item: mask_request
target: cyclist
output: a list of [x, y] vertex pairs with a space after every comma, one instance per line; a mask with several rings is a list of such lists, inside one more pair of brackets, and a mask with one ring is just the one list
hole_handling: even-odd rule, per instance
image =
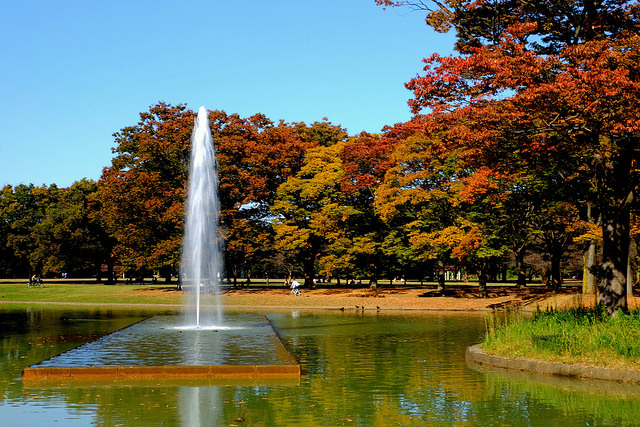
[[301, 293], [299, 289], [298, 288], [300, 287], [300, 283], [294, 278], [290, 286], [291, 290], [291, 293], [297, 296], [299, 296]]

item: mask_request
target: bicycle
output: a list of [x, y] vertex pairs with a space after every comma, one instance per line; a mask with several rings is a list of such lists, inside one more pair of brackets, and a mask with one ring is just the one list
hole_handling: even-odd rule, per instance
[[291, 290], [291, 293], [295, 295], [295, 296], [299, 296], [301, 293], [299, 289], [300, 284], [296, 281], [294, 278], [290, 286]]
[[43, 281], [39, 278], [37, 279], [28, 281], [28, 288], [33, 288], [38, 287], [43, 288]]

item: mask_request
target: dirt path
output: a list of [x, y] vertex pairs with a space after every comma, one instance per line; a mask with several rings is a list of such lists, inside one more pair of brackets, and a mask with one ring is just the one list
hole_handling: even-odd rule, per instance
[[[534, 311], [538, 309], [557, 308], [572, 306], [586, 301], [573, 289], [565, 289], [556, 293], [537, 288], [526, 288], [522, 290], [498, 287], [490, 289], [488, 298], [480, 298], [475, 289], [450, 288], [444, 294], [422, 288], [396, 289], [384, 289], [375, 293], [365, 289], [304, 289], [301, 296], [294, 296], [286, 289], [256, 289], [230, 290], [223, 295], [223, 303], [228, 306], [310, 307], [334, 309], [401, 309], [467, 311], [478, 311], [498, 309], [509, 306], [521, 308], [528, 311]], [[638, 307], [638, 297], [628, 303], [632, 307]]]

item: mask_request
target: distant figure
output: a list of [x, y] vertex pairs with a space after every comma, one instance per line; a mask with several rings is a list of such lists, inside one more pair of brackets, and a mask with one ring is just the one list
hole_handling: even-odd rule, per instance
[[298, 288], [300, 287], [300, 283], [294, 278], [291, 283], [290, 287], [291, 289], [291, 293], [292, 293], [297, 296], [299, 296], [301, 292], [300, 291]]
[[28, 283], [28, 287], [43, 287], [43, 283], [41, 279], [38, 275], [34, 274], [31, 278]]

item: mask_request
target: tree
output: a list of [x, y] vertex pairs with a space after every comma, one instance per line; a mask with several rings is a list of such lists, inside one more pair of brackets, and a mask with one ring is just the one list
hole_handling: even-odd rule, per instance
[[[141, 115], [138, 125], [127, 127], [114, 134], [117, 145], [111, 167], [105, 168], [99, 184], [99, 197], [95, 201], [100, 204], [105, 228], [115, 238], [114, 256], [136, 275], [158, 268], [167, 280], [178, 267], [182, 242], [184, 207], [187, 184], [191, 134], [195, 115], [183, 105], [173, 106], [160, 102]], [[273, 233], [269, 209], [276, 195], [277, 188], [300, 169], [307, 149], [313, 146], [333, 143], [347, 136], [344, 130], [325, 121], [308, 126], [303, 123], [289, 124], [281, 121], [277, 125], [260, 113], [246, 118], [216, 110], [210, 110], [209, 115], [218, 168], [222, 235], [226, 238], [225, 257], [228, 272], [232, 274], [250, 273], [265, 264], [263, 260], [273, 258]]]
[[42, 265], [36, 252], [38, 248], [35, 232], [38, 225], [42, 222], [45, 215], [46, 206], [56, 199], [59, 190], [54, 184], [50, 187], [36, 187], [32, 184], [28, 185], [21, 184], [14, 187], [6, 185], [2, 190], [0, 213], [2, 220], [2, 230], [3, 252], [5, 256], [5, 274], [15, 277], [25, 277], [42, 273]]
[[561, 264], [564, 257], [577, 238], [584, 232], [583, 223], [580, 218], [577, 208], [573, 204], [567, 203], [557, 203], [543, 210], [537, 218], [539, 222], [538, 226], [541, 231], [538, 236], [538, 241], [541, 243], [543, 251], [548, 255], [551, 262], [551, 287], [554, 289], [559, 289], [562, 283], [562, 273]]
[[99, 276], [101, 264], [109, 255], [111, 243], [108, 235], [96, 218], [98, 213], [92, 211], [93, 204], [92, 200], [96, 197], [97, 185], [94, 181], [84, 179], [73, 183], [71, 187], [64, 189], [48, 189], [55, 195], [50, 195], [42, 221], [35, 226], [34, 233], [35, 240], [34, 261], [41, 266], [41, 273], [45, 275], [50, 274], [57, 275], [64, 272], [82, 277]]
[[374, 213], [373, 206], [375, 189], [379, 184], [386, 168], [384, 159], [389, 155], [389, 145], [378, 136], [363, 133], [356, 137], [326, 145], [321, 144], [307, 151], [304, 165], [296, 175], [289, 178], [278, 190], [278, 196], [273, 205], [273, 211], [276, 216], [276, 247], [282, 251], [296, 254], [305, 274], [305, 279], [309, 285], [318, 268], [327, 278], [348, 278], [367, 277], [374, 283], [385, 270], [381, 248], [386, 228]]
[[134, 275], [159, 268], [165, 278], [170, 279], [171, 273], [178, 265], [182, 241], [183, 221], [191, 133], [193, 128], [194, 114], [183, 105], [175, 106], [159, 103], [140, 115], [140, 120], [136, 126], [127, 127], [114, 134], [117, 146], [113, 150], [116, 155], [110, 167], [105, 168], [99, 183], [99, 192], [105, 226], [116, 242], [114, 250], [116, 256]]
[[222, 224], [227, 243], [225, 259], [228, 271], [236, 277], [242, 272], [249, 273], [256, 269], [263, 269], [274, 256], [274, 236], [270, 209], [277, 195], [278, 187], [301, 169], [307, 150], [312, 147], [330, 145], [346, 138], [346, 131], [325, 121], [313, 123], [310, 127], [303, 123], [290, 124], [283, 121], [276, 124], [260, 113], [243, 120], [237, 115], [228, 116], [222, 112], [213, 112], [212, 129], [217, 146], [217, 154], [220, 167], [220, 192], [222, 212]]
[[[345, 203], [344, 194], [338, 189], [344, 172], [338, 155], [345, 143], [338, 143], [327, 147], [318, 147], [308, 150], [305, 163], [300, 172], [283, 183], [278, 190], [278, 197], [271, 208], [277, 216], [275, 225], [276, 239], [275, 246], [281, 251], [294, 253], [302, 266], [306, 286], [310, 286], [315, 276], [315, 261], [321, 257], [328, 274], [354, 268], [352, 257], [347, 257], [349, 244], [348, 238], [343, 231], [349, 228], [345, 226], [357, 212], [354, 208]], [[331, 254], [327, 253], [327, 246], [332, 246], [333, 250]]]
[[392, 153], [401, 140], [391, 127], [383, 135], [374, 135], [364, 132], [353, 138], [349, 138], [339, 154], [344, 174], [341, 181], [340, 189], [345, 194], [347, 202], [358, 211], [357, 221], [351, 221], [349, 233], [352, 241], [350, 252], [354, 258], [354, 268], [352, 272], [354, 277], [367, 277], [376, 283], [382, 274], [387, 274], [389, 278], [406, 275], [412, 266], [411, 258], [402, 248], [407, 246], [396, 243], [390, 235], [391, 229], [381, 218], [376, 211], [375, 204], [376, 193], [388, 170], [393, 166]]
[[389, 235], [394, 241], [389, 243], [400, 245], [407, 241], [415, 252], [413, 256], [415, 261], [424, 263], [435, 262], [439, 291], [444, 290], [445, 280], [445, 266], [451, 255], [451, 251], [454, 244], [449, 232], [455, 225], [456, 214], [451, 197], [452, 184], [465, 174], [464, 166], [458, 162], [455, 153], [448, 151], [436, 134], [428, 134], [425, 130], [425, 124], [422, 119], [416, 118], [407, 124], [396, 126], [403, 130], [395, 130], [404, 140], [393, 153], [394, 165], [387, 172], [383, 182], [377, 190], [375, 203], [376, 209], [382, 220], [391, 225], [392, 230]]
[[[639, 70], [638, 3], [620, 1], [596, 2], [506, 1], [484, 2], [448, 0], [444, 2], [423, 2], [428, 12], [427, 23], [440, 30], [454, 26], [458, 33], [458, 55], [445, 58], [434, 55], [426, 60], [425, 75], [413, 79], [407, 86], [415, 94], [410, 104], [415, 114], [424, 112], [435, 120], [448, 125], [447, 137], [451, 143], [481, 155], [478, 160], [493, 168], [523, 168], [546, 162], [573, 162], [569, 177], [591, 184], [602, 220], [603, 240], [603, 261], [599, 269], [600, 302], [611, 314], [626, 307], [626, 274], [629, 243], [630, 213], [640, 181], [635, 167], [638, 157], [640, 122], [638, 118]], [[429, 20], [440, 18], [438, 25]]]

